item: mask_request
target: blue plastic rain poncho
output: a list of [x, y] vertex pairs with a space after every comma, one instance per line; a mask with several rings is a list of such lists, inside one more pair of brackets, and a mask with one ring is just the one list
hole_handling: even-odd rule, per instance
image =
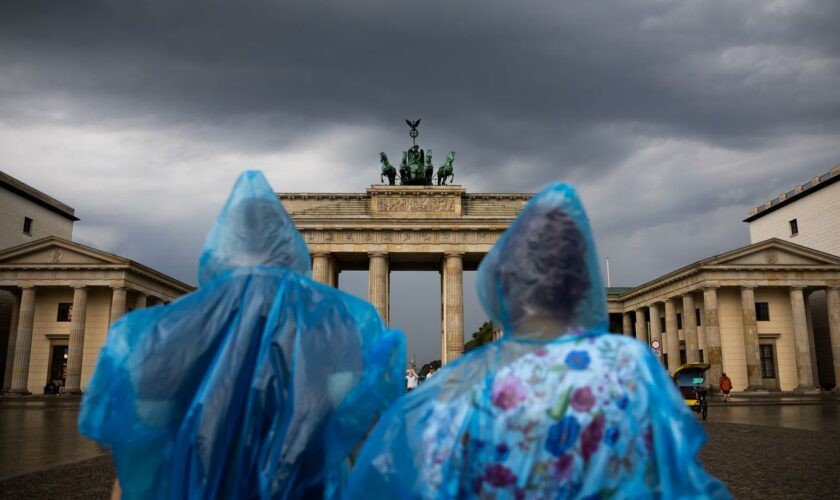
[[705, 432], [682, 401], [676, 389], [647, 346], [631, 338], [607, 333], [606, 299], [586, 214], [572, 187], [554, 184], [535, 197], [485, 258], [478, 271], [477, 283], [480, 300], [490, 317], [504, 328], [503, 338], [448, 365], [413, 392], [403, 397], [384, 415], [362, 449], [346, 491], [348, 498], [563, 498], [728, 497], [725, 486], [705, 472], [695, 456], [705, 440]]
[[348, 456], [370, 429], [377, 415], [403, 393], [404, 338], [401, 332], [386, 329], [372, 305], [305, 277], [310, 266], [308, 249], [261, 172], [246, 172], [241, 176], [207, 240], [199, 265], [200, 289], [168, 305], [135, 311], [113, 324], [86, 393], [79, 423], [82, 433], [112, 449], [124, 498], [280, 498], [337, 494]]

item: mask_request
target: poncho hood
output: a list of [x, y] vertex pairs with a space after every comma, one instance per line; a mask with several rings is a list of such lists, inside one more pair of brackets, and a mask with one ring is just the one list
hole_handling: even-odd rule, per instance
[[206, 237], [198, 268], [198, 286], [203, 286], [231, 270], [240, 267], [258, 265], [285, 267], [304, 275], [309, 275], [310, 261], [308, 247], [262, 173], [258, 171], [246, 171], [240, 175], [216, 222]]
[[516, 323], [531, 314], [549, 315], [562, 322], [570, 329], [606, 329], [608, 324], [605, 293], [599, 269], [599, 263], [587, 215], [574, 188], [565, 184], [552, 184], [542, 191], [526, 204], [517, 218], [484, 259], [478, 269], [477, 284], [479, 298], [483, 307], [492, 320], [503, 327], [506, 336], [516, 335]]

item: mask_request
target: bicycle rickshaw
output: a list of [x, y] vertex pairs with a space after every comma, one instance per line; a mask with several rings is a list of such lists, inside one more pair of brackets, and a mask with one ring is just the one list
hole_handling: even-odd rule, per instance
[[683, 397], [685, 402], [692, 410], [701, 414], [703, 420], [707, 420], [708, 408], [706, 380], [705, 374], [710, 368], [710, 363], [689, 363], [681, 366], [676, 370], [672, 376], [680, 391]]

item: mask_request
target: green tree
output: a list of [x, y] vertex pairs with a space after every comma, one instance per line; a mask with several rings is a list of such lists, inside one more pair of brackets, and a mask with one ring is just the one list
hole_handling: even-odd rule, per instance
[[440, 369], [441, 365], [441, 360], [434, 360], [430, 362], [423, 365], [418, 375], [424, 377], [427, 375], [431, 368], [433, 368], [436, 370]]
[[472, 339], [465, 343], [464, 350], [465, 353], [493, 341], [494, 327], [491, 321], [485, 321], [479, 328], [477, 331], [472, 334]]

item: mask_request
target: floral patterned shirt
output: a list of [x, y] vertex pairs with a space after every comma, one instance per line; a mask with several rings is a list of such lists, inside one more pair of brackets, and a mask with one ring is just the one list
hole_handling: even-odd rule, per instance
[[[350, 487], [349, 498], [364, 498], [364, 494], [393, 498], [572, 498], [729, 497], [724, 485], [704, 472], [695, 456], [706, 436], [647, 346], [629, 337], [599, 333], [569, 335], [546, 343], [504, 339], [439, 371], [437, 377], [402, 399], [384, 417], [366, 444]], [[501, 362], [500, 352], [516, 352], [513, 358]]]
[[423, 436], [425, 457], [427, 496], [437, 496], [437, 492], [448, 491], [455, 497], [467, 492], [480, 497], [541, 498], [573, 497], [583, 489], [589, 477], [597, 476], [599, 492], [606, 493], [616, 490], [627, 475], [635, 475], [637, 468], [645, 468], [651, 456], [651, 423], [636, 381], [635, 365], [632, 350], [618, 348], [614, 336], [585, 337], [582, 342], [547, 344], [500, 369], [490, 383], [490, 400], [483, 399], [484, 387], [477, 387], [464, 397], [469, 401], [450, 401], [431, 408]]

